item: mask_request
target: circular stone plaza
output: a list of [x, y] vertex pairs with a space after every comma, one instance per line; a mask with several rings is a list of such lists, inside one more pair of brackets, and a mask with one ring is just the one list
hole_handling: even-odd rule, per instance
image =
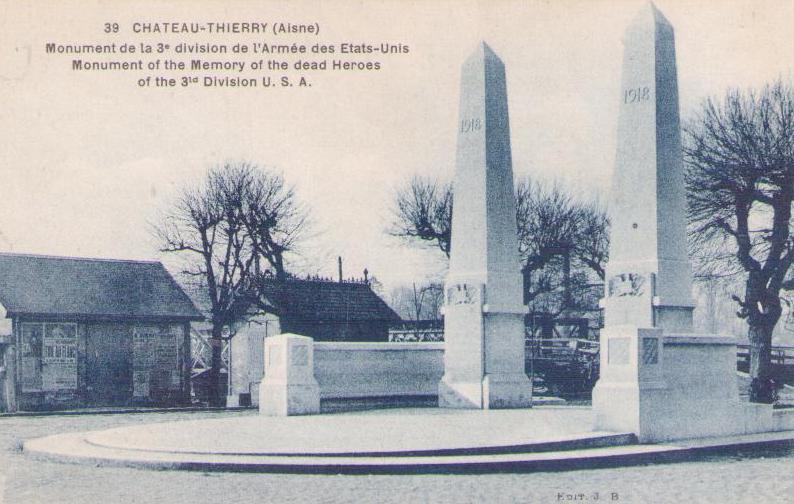
[[[111, 415], [94, 413], [3, 417], [0, 432], [0, 494], [8, 503], [137, 502], [164, 502], [183, 504], [222, 502], [375, 502], [392, 503], [419, 502], [560, 502], [589, 499], [611, 502], [614, 493], [618, 502], [647, 503], [779, 501], [794, 489], [790, 476], [794, 465], [794, 445], [770, 442], [763, 446], [736, 445], [724, 450], [682, 444], [637, 446], [639, 457], [619, 459], [583, 462], [583, 456], [611, 450], [629, 450], [631, 445], [611, 447], [575, 446], [577, 425], [587, 429], [590, 408], [574, 406], [537, 406], [531, 411], [441, 411], [431, 407], [326, 413], [320, 416], [264, 419], [254, 410], [159, 412]], [[379, 451], [395, 448], [392, 439], [405, 438], [404, 448], [412, 449], [421, 443], [420, 451], [441, 446], [471, 432], [466, 447], [480, 446], [480, 460], [495, 459], [496, 454], [483, 452], [481, 443], [488, 435], [477, 430], [493, 418], [492, 427], [508, 427], [506, 432], [492, 432], [495, 443], [514, 445], [504, 457], [531, 457], [515, 444], [535, 444], [534, 459], [570, 458], [570, 462], [537, 465], [494, 466], [462, 472], [437, 467], [420, 474], [402, 469], [399, 474], [377, 474], [376, 470], [360, 474], [341, 474], [337, 464], [345, 458], [333, 457], [320, 474], [308, 472], [251, 473], [238, 470], [214, 473], [213, 461], [227, 458], [219, 455], [180, 454], [180, 462], [166, 462], [170, 455], [144, 451], [168, 436], [163, 447], [213, 452], [242, 448], [256, 464], [265, 458], [250, 455], [251, 451], [346, 451], [360, 443], [346, 447], [337, 442], [310, 445], [320, 434], [312, 433], [301, 439], [302, 429], [290, 430], [294, 444], [278, 440], [275, 432], [262, 431], [249, 438], [251, 428], [323, 423], [321, 430], [337, 440], [340, 432], [353, 432], [363, 419], [383, 426], [367, 433], [366, 439], [379, 438], [373, 447]], [[537, 436], [516, 431], [514, 420], [535, 415], [538, 420], [531, 428], [542, 429], [548, 439], [546, 447], [537, 443]], [[97, 433], [95, 441], [126, 445], [125, 450], [106, 449], [92, 453], [83, 450], [98, 449], [81, 440], [91, 438]], [[21, 447], [34, 449], [54, 433], [49, 453], [26, 453]], [[243, 431], [238, 435], [215, 431], [207, 434], [206, 427], [226, 428], [238, 425]], [[430, 457], [437, 463], [462, 458], [461, 453]], [[163, 470], [181, 465], [188, 459], [198, 462], [189, 470]], [[141, 450], [128, 450], [131, 434]], [[239, 439], [215, 445], [215, 440], [227, 436]], [[364, 463], [383, 461], [385, 457], [368, 456]], [[619, 435], [601, 442], [626, 443]], [[438, 430], [439, 424], [455, 418], [449, 427]], [[208, 435], [204, 438], [189, 438], [190, 434]], [[270, 446], [262, 445], [264, 439], [274, 440]], [[307, 468], [305, 460], [292, 461]]]
[[138, 425], [101, 430], [50, 435], [25, 442], [24, 451], [28, 456], [38, 460], [82, 463], [97, 466], [118, 466], [138, 468], [237, 472], [351, 474], [402, 474], [555, 471], [695, 460], [705, 455], [738, 453], [750, 447], [764, 449], [785, 447], [794, 444], [794, 431], [704, 438], [667, 443], [640, 444], [633, 433], [591, 431], [592, 412], [590, 407], [564, 406], [537, 406], [526, 410], [446, 410], [435, 408], [410, 408], [289, 417], [272, 417], [252, 415]]

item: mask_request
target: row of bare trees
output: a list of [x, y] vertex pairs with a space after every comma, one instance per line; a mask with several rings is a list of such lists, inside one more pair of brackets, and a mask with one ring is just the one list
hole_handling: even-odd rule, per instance
[[[582, 202], [575, 198], [558, 183], [545, 184], [525, 178], [517, 184], [515, 191], [519, 248], [522, 265], [524, 303], [529, 304], [536, 310], [556, 316], [565, 311], [585, 311], [594, 309], [593, 284], [603, 282], [608, 249], [609, 223], [602, 205], [597, 201]], [[437, 248], [449, 258], [451, 250], [451, 223], [453, 199], [452, 186], [416, 176], [408, 184], [397, 191], [394, 207], [394, 220], [389, 231], [391, 235], [410, 240], [418, 240]]]
[[221, 362], [222, 340], [233, 334], [235, 325], [251, 312], [262, 308], [260, 291], [264, 281], [270, 278], [284, 279], [286, 275], [284, 255], [293, 249], [306, 226], [306, 211], [297, 203], [293, 188], [286, 185], [282, 177], [247, 163], [225, 164], [210, 170], [202, 183], [184, 189], [172, 209], [155, 229], [164, 252], [179, 253], [182, 257], [182, 273], [206, 309], [211, 327], [212, 358], [209, 379], [210, 405], [217, 406], [222, 404]]
[[[794, 201], [794, 92], [791, 86], [780, 81], [757, 91], [729, 90], [723, 100], [707, 99], [684, 128], [684, 154], [689, 205], [690, 245], [698, 279], [709, 280], [734, 277], [744, 278], [744, 290], [732, 296], [738, 307], [737, 316], [746, 320], [751, 350], [751, 401], [768, 403], [775, 399], [775, 386], [772, 380], [771, 351], [772, 334], [783, 312], [782, 292], [794, 290], [794, 242], [792, 212]], [[592, 307], [591, 277], [603, 282], [608, 251], [609, 221], [599, 202], [578, 202], [558, 184], [546, 185], [524, 179], [516, 188], [517, 224], [524, 282], [524, 301], [536, 310], [556, 315], [565, 310]], [[449, 257], [453, 195], [451, 186], [417, 177], [397, 192], [391, 235], [431, 243]]]

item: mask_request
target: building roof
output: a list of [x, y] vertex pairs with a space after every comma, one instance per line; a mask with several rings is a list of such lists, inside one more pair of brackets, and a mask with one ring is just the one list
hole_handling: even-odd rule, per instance
[[65, 316], [76, 318], [186, 320], [199, 320], [204, 319], [192, 302], [160, 262], [77, 258], [14, 254], [0, 254], [0, 301], [10, 315]]
[[313, 280], [289, 279], [282, 281], [268, 281], [264, 287], [264, 296], [269, 304], [273, 306], [279, 316], [309, 322], [373, 321], [374, 320], [396, 322], [401, 320], [398, 314], [387, 305], [365, 282], [341, 282]]

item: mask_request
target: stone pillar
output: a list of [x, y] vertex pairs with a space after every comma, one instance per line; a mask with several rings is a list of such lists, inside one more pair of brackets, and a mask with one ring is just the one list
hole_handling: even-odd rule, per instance
[[606, 268], [605, 326], [631, 324], [637, 327], [661, 327], [668, 331], [691, 331], [692, 325], [691, 269], [686, 246], [686, 204], [683, 172], [674, 37], [674, 31], [668, 20], [650, 1], [641, 10], [625, 32], [622, 83], [619, 99], [618, 140], [615, 171], [609, 206], [611, 225], [610, 258]]
[[664, 379], [663, 356], [663, 334], [661, 329], [655, 328], [638, 329], [631, 326], [612, 326], [601, 331], [600, 363], [600, 377], [592, 393], [594, 420], [594, 430], [601, 431], [634, 432], [641, 441], [654, 440], [653, 428], [653, 412], [658, 410], [653, 403], [662, 400], [664, 392], [667, 387]]
[[272, 416], [287, 416], [320, 413], [320, 397], [319, 386], [314, 376], [313, 340], [308, 337], [288, 333], [265, 338], [265, 351], [266, 371], [259, 388], [259, 408], [260, 414]]
[[450, 267], [445, 284], [445, 373], [439, 385], [439, 406], [455, 408], [516, 408], [531, 406], [532, 387], [524, 371], [524, 316], [527, 308], [523, 307], [511, 160], [509, 123], [504, 64], [485, 43], [481, 43], [463, 65], [461, 75], [460, 116], [454, 194]]

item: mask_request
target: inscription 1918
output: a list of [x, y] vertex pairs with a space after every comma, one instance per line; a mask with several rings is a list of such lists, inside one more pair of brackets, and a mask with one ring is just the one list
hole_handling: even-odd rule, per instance
[[646, 86], [647, 87], [640, 87], [628, 89], [624, 91], [624, 104], [629, 104], [642, 102], [650, 100], [650, 88]]
[[482, 122], [480, 118], [474, 118], [470, 119], [465, 119], [461, 120], [460, 133], [466, 133], [474, 131], [479, 131], [482, 127]]

